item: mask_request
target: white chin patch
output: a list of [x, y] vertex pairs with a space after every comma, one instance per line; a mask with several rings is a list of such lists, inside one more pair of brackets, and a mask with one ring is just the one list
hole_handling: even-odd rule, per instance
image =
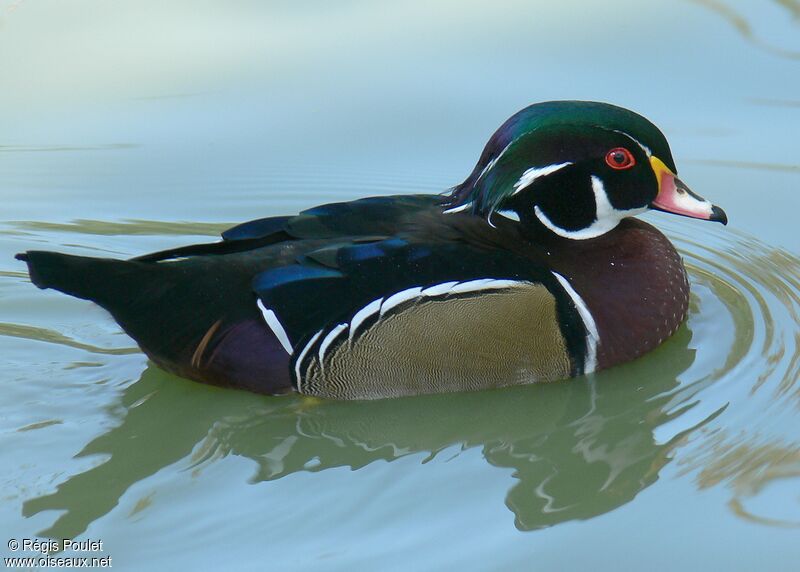
[[596, 207], [596, 218], [589, 226], [576, 230], [566, 230], [554, 224], [538, 206], [534, 206], [534, 213], [541, 223], [550, 230], [561, 237], [579, 240], [590, 239], [600, 236], [613, 229], [625, 218], [646, 212], [648, 207], [643, 207], [635, 209], [621, 210], [615, 209], [610, 203], [602, 181], [596, 176], [592, 176], [591, 181]]

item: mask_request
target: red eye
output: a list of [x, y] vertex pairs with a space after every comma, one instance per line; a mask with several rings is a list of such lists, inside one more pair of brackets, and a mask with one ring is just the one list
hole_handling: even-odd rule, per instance
[[610, 150], [606, 155], [605, 160], [610, 167], [617, 170], [629, 169], [635, 165], [635, 160], [630, 151], [625, 148], [619, 147]]

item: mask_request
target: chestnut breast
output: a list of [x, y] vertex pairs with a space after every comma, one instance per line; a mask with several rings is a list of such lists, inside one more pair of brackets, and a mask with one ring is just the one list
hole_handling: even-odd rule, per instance
[[631, 360], [653, 349], [676, 331], [688, 313], [689, 283], [682, 259], [667, 237], [651, 225], [635, 219], [626, 219], [614, 230], [598, 238], [584, 241], [563, 240], [553, 244], [548, 257], [552, 269], [566, 277], [587, 306], [596, 324], [599, 336], [597, 351], [597, 368], [601, 369]]

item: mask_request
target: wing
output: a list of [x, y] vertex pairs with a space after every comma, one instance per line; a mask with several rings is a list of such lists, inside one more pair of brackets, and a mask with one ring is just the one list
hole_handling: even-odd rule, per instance
[[132, 259], [141, 262], [155, 262], [189, 256], [229, 254], [251, 250], [279, 243], [307, 239], [322, 239], [351, 238], [366, 240], [374, 240], [395, 235], [412, 221], [417, 220], [422, 211], [440, 212], [441, 197], [433, 195], [399, 195], [395, 196], [373, 197], [347, 202], [331, 203], [306, 210], [295, 216], [281, 216], [258, 219], [237, 225], [222, 233], [222, 241], [178, 247], [143, 255]]
[[408, 221], [418, 218], [421, 211], [439, 209], [442, 198], [434, 195], [395, 195], [397, 196], [373, 197], [346, 202], [331, 203], [303, 211], [299, 215], [291, 217], [275, 217], [255, 220], [233, 227], [222, 234], [224, 240], [228, 241], [262, 239], [269, 237], [275, 237], [283, 233], [295, 239], [330, 238], [360, 236], [391, 236], [397, 234]]
[[290, 354], [295, 386], [300, 392], [328, 397], [367, 398], [469, 389], [559, 378], [582, 373], [588, 350], [587, 328], [556, 274], [506, 250], [479, 249], [460, 243], [416, 243], [399, 237], [362, 244], [337, 244], [306, 253], [294, 264], [261, 272], [252, 282], [264, 319]]

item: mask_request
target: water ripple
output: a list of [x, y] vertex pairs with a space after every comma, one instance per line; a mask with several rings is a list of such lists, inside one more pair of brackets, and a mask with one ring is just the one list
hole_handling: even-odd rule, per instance
[[[795, 418], [800, 406], [800, 259], [785, 250], [770, 247], [750, 236], [735, 231], [712, 229], [699, 241], [694, 233], [675, 227], [670, 233], [685, 257], [702, 308], [711, 306], [704, 292], [711, 292], [723, 304], [732, 325], [732, 332], [718, 332], [698, 340], [698, 344], [715, 350], [725, 358], [723, 365], [709, 373], [710, 384], [696, 396], [713, 407], [724, 403], [730, 406], [723, 417], [699, 432], [701, 437], [683, 451], [679, 459], [682, 474], [692, 474], [700, 490], [715, 486], [727, 487], [731, 495], [728, 505], [735, 515], [758, 524], [786, 527], [800, 526], [800, 520], [785, 514], [772, 515], [792, 505], [797, 512], [797, 498], [786, 490], [778, 493], [783, 500], [760, 498], [780, 488], [780, 483], [791, 482], [795, 488], [800, 478], [800, 440], [786, 428], [794, 424], [775, 422], [786, 417]], [[721, 321], [724, 317], [719, 312], [703, 315], [704, 322]]]
[[115, 355], [127, 355], [141, 353], [137, 347], [119, 348], [106, 348], [77, 341], [59, 332], [45, 328], [30, 326], [21, 324], [5, 323], [0, 323], [0, 336], [4, 336], [31, 340], [50, 343], [74, 348], [88, 351], [96, 354]]
[[[629, 502], [659, 479], [659, 474], [676, 459], [677, 474], [694, 480], [698, 488], [725, 487], [730, 493], [729, 509], [738, 516], [763, 525], [794, 526], [794, 519], [772, 513], [785, 503], [762, 503], [762, 496], [780, 489], [780, 482], [797, 483], [800, 443], [794, 435], [782, 433], [777, 418], [799, 414], [798, 371], [800, 367], [800, 260], [790, 253], [729, 229], [688, 221], [660, 216], [652, 219], [668, 233], [685, 258], [693, 289], [688, 323], [659, 348], [635, 362], [569, 382], [496, 391], [366, 402], [328, 402], [297, 397], [267, 398], [210, 388], [177, 379], [149, 366], [121, 395], [119, 409], [125, 413], [119, 423], [85, 445], [80, 455], [103, 453], [108, 459], [93, 468], [67, 477], [53, 492], [26, 500], [22, 511], [27, 517], [49, 509], [63, 511], [43, 536], [74, 537], [114, 507], [128, 488], [175, 462], [196, 475], [229, 456], [245, 457], [254, 463], [253, 485], [265, 484], [298, 472], [318, 473], [338, 467], [359, 469], [375, 462], [417, 455], [423, 465], [439, 461], [440, 452], [458, 456], [475, 449], [490, 466], [511, 470], [506, 501], [518, 530], [534, 530], [573, 520], [593, 518]], [[198, 222], [169, 223], [80, 221], [69, 225], [19, 224], [34, 236], [75, 233], [87, 236], [98, 234], [163, 235], [217, 233], [221, 225]], [[20, 324], [0, 323], [0, 335], [61, 344], [108, 357], [138, 352], [135, 348], [109, 349], [77, 341], [56, 331]], [[98, 490], [96, 482], [115, 482], [115, 486]], [[131, 455], [137, 457], [136, 471], [129, 468]], [[5, 274], [21, 287], [18, 275]], [[84, 491], [95, 491], [89, 502]]]

